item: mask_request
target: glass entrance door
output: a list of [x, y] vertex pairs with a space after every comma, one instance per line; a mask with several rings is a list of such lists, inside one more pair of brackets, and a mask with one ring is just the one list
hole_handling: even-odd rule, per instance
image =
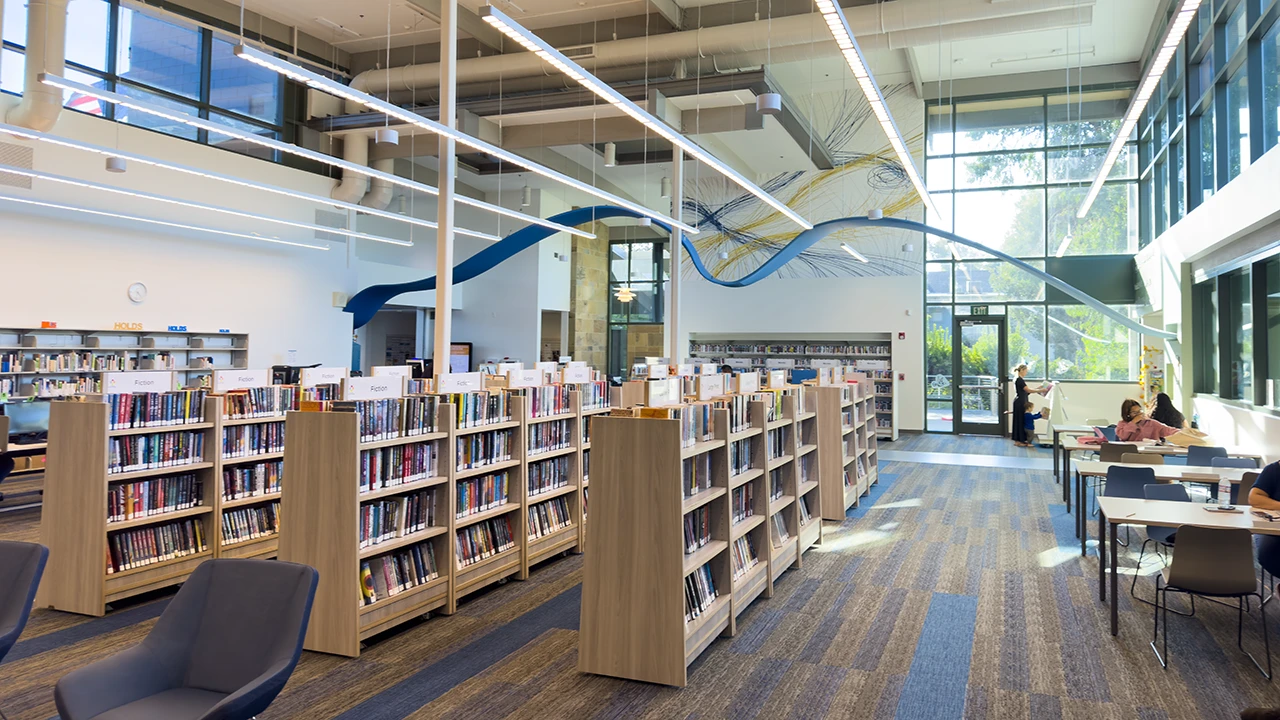
[[1003, 435], [1006, 427], [1005, 413], [1008, 408], [1005, 379], [1007, 362], [1006, 323], [1003, 316], [955, 316], [954, 321], [953, 336], [956, 340], [953, 357], [953, 380], [954, 432], [967, 434]]

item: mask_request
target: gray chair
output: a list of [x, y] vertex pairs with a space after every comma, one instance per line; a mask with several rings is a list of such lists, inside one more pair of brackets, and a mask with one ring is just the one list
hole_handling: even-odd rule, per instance
[[[1261, 599], [1254, 570], [1252, 532], [1242, 528], [1208, 528], [1184, 524], [1177, 529], [1177, 550], [1172, 561], [1156, 579], [1156, 599], [1151, 647], [1166, 670], [1168, 666], [1168, 592], [1179, 592], [1210, 597], [1235, 597], [1238, 601], [1238, 621], [1237, 644], [1269, 681], [1273, 677], [1265, 608], [1259, 613], [1266, 654], [1266, 669], [1242, 646], [1244, 600], [1252, 595]], [[1161, 609], [1164, 613], [1163, 651], [1155, 643], [1160, 637]]]
[[1212, 457], [1210, 463], [1211, 467], [1237, 468], [1246, 469], [1258, 469], [1257, 461], [1253, 458], [1241, 457]]
[[1155, 453], [1140, 453], [1142, 452], [1130, 453], [1126, 452], [1122, 456], [1121, 462], [1131, 464], [1164, 465], [1165, 461], [1163, 456]]
[[[1144, 497], [1148, 500], [1159, 500], [1177, 502], [1192, 502], [1186, 486], [1178, 483], [1158, 483], [1144, 485]], [[1141, 568], [1148, 544], [1154, 543], [1157, 556], [1159, 557], [1161, 548], [1169, 549], [1174, 546], [1177, 532], [1177, 528], [1161, 526], [1146, 526], [1147, 539], [1143, 543], [1138, 561], [1138, 569]], [[1131, 595], [1142, 602], [1152, 603], [1136, 595], [1136, 582], [1139, 574], [1135, 571], [1131, 586]], [[1194, 596], [1192, 596], [1191, 605], [1192, 611], [1186, 615], [1194, 615]], [[1163, 563], [1168, 564], [1166, 557]], [[1177, 611], [1173, 612], [1183, 614]]]
[[1186, 457], [1186, 463], [1188, 466], [1211, 467], [1213, 458], [1225, 458], [1229, 455], [1224, 447], [1197, 446], [1188, 446], [1188, 451]]
[[[48, 556], [48, 549], [39, 544], [9, 541], [0, 541], [0, 662], [16, 643], [28, 620], [35, 596]], [[5, 718], [4, 712], [0, 709], [0, 718]]]
[[249, 720], [267, 708], [283, 688], [300, 657], [318, 578], [316, 570], [300, 564], [259, 560], [219, 559], [206, 561], [193, 572], [140, 645], [67, 674], [57, 682], [54, 695], [61, 720]]
[[1129, 443], [1105, 442], [1100, 446], [1100, 460], [1103, 462], [1122, 462], [1124, 454], [1129, 453], [1136, 454], [1139, 452], [1137, 444]]

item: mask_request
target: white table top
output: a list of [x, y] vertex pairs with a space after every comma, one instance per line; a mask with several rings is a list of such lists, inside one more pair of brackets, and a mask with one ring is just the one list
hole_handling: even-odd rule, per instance
[[1099, 497], [1098, 502], [1100, 510], [1111, 524], [1126, 524], [1174, 527], [1185, 525], [1218, 528], [1245, 528], [1256, 534], [1280, 535], [1280, 522], [1268, 521], [1253, 515], [1247, 506], [1240, 506], [1244, 512], [1237, 513], [1212, 512], [1204, 508], [1213, 506], [1205, 504], [1157, 500]]
[[[1134, 441], [1126, 444], [1133, 444], [1137, 446], [1137, 452], [1181, 456], [1188, 454], [1187, 448], [1174, 445], [1159, 445], [1149, 441]], [[1067, 437], [1062, 439], [1061, 448], [1067, 451], [1099, 451], [1100, 445], [1095, 444], [1081, 444], [1076, 437]], [[1263, 455], [1246, 449], [1227, 446], [1226, 448], [1229, 457], [1241, 457], [1259, 459], [1263, 459]]]
[[1093, 434], [1095, 426], [1086, 424], [1071, 424], [1067, 423], [1059, 424], [1053, 423], [1050, 430], [1061, 433]]
[[1108, 468], [1113, 466], [1138, 468], [1145, 467], [1153, 469], [1157, 480], [1163, 482], [1172, 482], [1176, 481], [1215, 484], [1223, 477], [1233, 484], [1241, 483], [1243, 474], [1249, 472], [1260, 472], [1255, 469], [1203, 467], [1178, 465], [1154, 465], [1127, 463], [1115, 463], [1096, 461], [1079, 461], [1073, 467], [1083, 476], [1106, 476]]

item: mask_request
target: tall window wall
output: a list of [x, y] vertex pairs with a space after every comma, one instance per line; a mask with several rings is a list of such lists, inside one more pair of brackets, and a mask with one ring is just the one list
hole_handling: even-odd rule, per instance
[[[118, 0], [71, 0], [68, 7], [66, 78], [80, 83], [113, 91], [187, 115], [208, 119], [244, 131], [278, 139], [283, 129], [283, 83], [280, 75], [233, 56], [234, 39], [165, 14], [123, 4]], [[269, 159], [272, 152], [253, 144], [68, 92], [64, 106], [73, 110], [109, 118], [164, 133]], [[0, 62], [0, 91], [16, 94], [22, 93], [26, 42], [26, 5], [18, 0], [4, 3], [2, 58]]]
[[[670, 256], [667, 244], [650, 240], [640, 241], [629, 240], [610, 244], [608, 370], [609, 375], [626, 375], [632, 358], [639, 352], [661, 356], [662, 349], [659, 343], [656, 353], [649, 344], [637, 341], [655, 335], [652, 326], [661, 327], [664, 321], [665, 294], [670, 275]], [[623, 302], [617, 298], [618, 290], [628, 287], [636, 296], [628, 302]], [[650, 326], [642, 328], [632, 326]]]
[[[1074, 216], [1099, 168], [1129, 100], [1130, 89], [1086, 89], [1081, 92], [935, 103], [927, 106], [926, 182], [941, 215], [928, 223], [1023, 259], [1042, 270], [1048, 258], [1091, 255], [1131, 255], [1138, 250], [1139, 222], [1136, 143], [1128, 144], [1088, 217], [1080, 221]], [[927, 248], [927, 391], [931, 416], [951, 413], [953, 316], [968, 314], [973, 304], [986, 305], [989, 313], [1008, 315], [1009, 361], [1029, 364], [1031, 378], [1133, 381], [1136, 349], [1128, 331], [1088, 307], [1047, 303], [1045, 284], [1013, 266], [975, 250], [930, 237]], [[964, 356], [961, 368], [989, 366], [982, 358]]]
[[[1151, 155], [1144, 155], [1144, 213], [1155, 194], [1148, 197], [1146, 179], [1151, 172], [1157, 187], [1163, 179], [1172, 192], [1178, 192], [1171, 179], [1152, 171], [1161, 157], [1184, 158], [1172, 141], [1162, 146], [1158, 130], [1165, 118], [1181, 118], [1181, 108], [1186, 107], [1185, 138], [1185, 159], [1191, 181], [1185, 185], [1187, 209], [1194, 209], [1241, 174], [1262, 155], [1280, 143], [1280, 0], [1218, 0], [1203, 3], [1182, 50], [1148, 109], [1142, 131], [1144, 149], [1150, 143]], [[1278, 407], [1276, 384], [1280, 386], [1280, 254], [1273, 251], [1212, 273], [1194, 286], [1195, 390], [1247, 405]], [[1144, 240], [1160, 233], [1144, 233]]]

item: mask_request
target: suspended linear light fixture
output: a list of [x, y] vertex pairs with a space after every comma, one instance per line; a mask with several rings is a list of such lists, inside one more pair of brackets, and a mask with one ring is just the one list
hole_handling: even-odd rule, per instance
[[860, 87], [871, 106], [872, 111], [883, 130], [902, 167], [930, 214], [936, 218], [939, 214], [907, 149], [902, 135], [887, 108], [886, 102], [869, 70], [859, 47], [840, 7], [832, 0], [815, 0], [816, 5]]
[[259, 222], [278, 224], [316, 232], [330, 233], [377, 242], [401, 246], [413, 246], [412, 241], [377, 236], [346, 229], [322, 226], [292, 221], [210, 205], [115, 187], [101, 184], [3, 164], [0, 164], [0, 172], [77, 187], [130, 197], [234, 216]]
[[9, 196], [0, 194], [0, 201], [16, 203], [32, 206], [124, 220], [173, 228], [207, 233], [317, 250], [328, 251], [328, 246], [310, 244], [283, 240], [276, 237], [267, 237], [262, 235], [223, 230], [168, 221], [109, 211], [99, 210], [63, 204]]
[[1194, 19], [1203, 0], [1183, 0], [1171, 20], [1161, 43], [1129, 105], [1119, 129], [1114, 137], [1103, 162], [1085, 198], [1077, 212], [1077, 218], [1084, 218], [1090, 210], [1147, 104], [1159, 85], [1160, 81], [1183, 39], [1190, 24]]
[[260, 66], [274, 71], [307, 86], [355, 103], [429, 132], [452, 139], [459, 144], [492, 156], [613, 204], [673, 225], [688, 232], [697, 232], [693, 227], [549, 168], [509, 151], [365, 93], [286, 61], [242, 44], [234, 48], [235, 55]]
[[591, 74], [531, 32], [521, 26], [491, 5], [481, 6], [479, 13], [482, 19], [555, 68], [638, 122], [680, 148], [691, 157], [714, 169], [739, 186], [805, 229], [812, 229], [813, 225], [785, 204], [762, 189], [699, 146]]
[[[267, 192], [322, 205], [340, 208], [432, 229], [438, 227], [435, 222], [411, 216], [345, 202], [231, 176], [90, 144], [0, 122], [0, 133], [62, 147], [94, 153], [110, 157], [117, 156], [127, 161], [236, 185], [259, 191]], [[495, 242], [501, 239], [495, 235], [457, 227], [456, 233]], [[404, 195], [399, 195], [401, 213], [404, 211]]]
[[863, 255], [853, 248], [847, 243], [841, 242], [841, 248], [846, 252], [862, 263], [869, 263], [869, 260]]
[[[398, 186], [437, 196], [439, 189], [391, 173], [387, 173], [321, 153], [214, 122], [190, 116], [140, 100], [66, 79], [60, 76], [42, 73], [38, 79], [44, 84], [82, 94], [109, 103], [159, 117], [210, 132], [231, 137], [276, 151], [301, 157], [350, 172], [385, 181]], [[457, 203], [582, 237], [594, 239], [595, 234], [461, 195], [455, 195]], [[371, 209], [362, 206], [360, 211], [374, 214]]]

